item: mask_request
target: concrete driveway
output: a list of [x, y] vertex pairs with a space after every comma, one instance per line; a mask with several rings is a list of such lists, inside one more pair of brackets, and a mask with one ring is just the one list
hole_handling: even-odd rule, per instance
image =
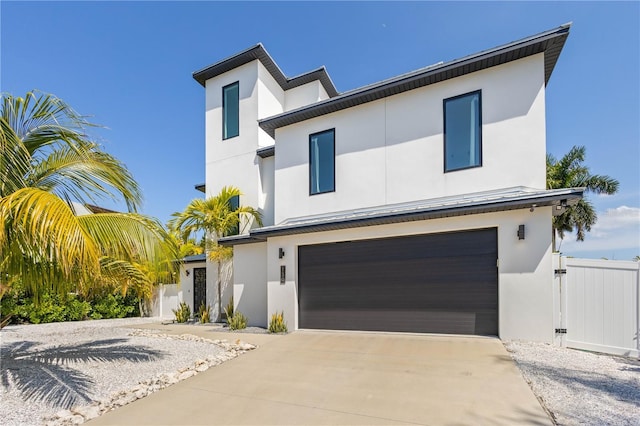
[[[487, 424], [552, 424], [499, 340], [491, 338], [369, 333], [300, 331], [288, 335], [280, 336], [242, 334], [241, 339], [261, 345], [258, 349], [91, 421], [91, 425], [140, 424], [158, 425], [209, 424], [423, 424], [446, 425]], [[207, 333], [208, 338], [233, 338], [227, 334]]]

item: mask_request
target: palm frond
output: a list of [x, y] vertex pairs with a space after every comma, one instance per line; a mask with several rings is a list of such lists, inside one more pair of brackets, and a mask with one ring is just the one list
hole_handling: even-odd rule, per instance
[[4, 226], [0, 227], [0, 246], [4, 262], [10, 271], [22, 274], [31, 274], [34, 280], [40, 279], [47, 281], [52, 278], [80, 279], [84, 274], [98, 274], [100, 250], [79, 222], [68, 204], [55, 195], [35, 188], [23, 188], [0, 200], [0, 216], [4, 221]]

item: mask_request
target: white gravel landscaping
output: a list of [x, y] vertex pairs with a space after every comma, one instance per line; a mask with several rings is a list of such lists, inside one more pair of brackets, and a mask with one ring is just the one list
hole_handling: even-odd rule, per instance
[[558, 425], [640, 425], [640, 361], [634, 359], [594, 353], [552, 346], [547, 344], [515, 341], [506, 341], [505, 346], [512, 356], [535, 394], [551, 414]]
[[116, 407], [126, 404], [230, 359], [254, 347], [245, 343], [234, 344], [221, 340], [214, 341], [191, 335], [171, 336], [152, 330], [137, 330], [135, 325], [152, 322], [148, 317], [123, 319], [12, 326], [5, 327], [0, 333], [0, 417], [2, 426], [80, 423]]

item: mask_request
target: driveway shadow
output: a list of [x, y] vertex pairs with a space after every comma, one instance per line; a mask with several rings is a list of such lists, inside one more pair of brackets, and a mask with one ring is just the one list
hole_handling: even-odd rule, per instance
[[0, 374], [0, 384], [7, 389], [16, 389], [25, 400], [44, 402], [54, 407], [67, 408], [91, 402], [91, 386], [96, 383], [91, 377], [72, 367], [75, 363], [124, 361], [135, 362], [147, 362], [162, 358], [165, 353], [145, 346], [127, 344], [128, 338], [98, 340], [74, 345], [62, 345], [43, 348], [39, 348], [40, 342], [27, 341], [4, 344], [0, 349], [0, 359], [2, 359], [2, 368]]

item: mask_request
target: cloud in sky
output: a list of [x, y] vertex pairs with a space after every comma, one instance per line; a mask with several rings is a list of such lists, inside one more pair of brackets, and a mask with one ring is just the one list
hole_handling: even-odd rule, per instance
[[623, 205], [618, 207], [608, 209], [604, 212], [598, 212], [598, 222], [592, 227], [592, 231], [586, 234], [585, 241], [581, 242], [576, 241], [574, 234], [566, 235], [561, 246], [561, 251], [566, 254], [581, 253], [588, 252], [600, 257], [610, 257], [611, 253], [622, 252], [626, 252], [640, 254], [640, 208]]

